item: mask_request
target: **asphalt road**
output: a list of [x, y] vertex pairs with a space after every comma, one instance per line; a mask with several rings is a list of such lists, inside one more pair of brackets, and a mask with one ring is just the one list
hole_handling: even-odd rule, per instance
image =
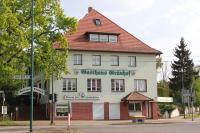
[[128, 125], [101, 125], [95, 126], [97, 125], [87, 126], [79, 126], [80, 129], [85, 133], [200, 133], [200, 124], [194, 123], [177, 123], [175, 124], [146, 124]]
[[[102, 125], [86, 125], [88, 124], [82, 125], [76, 125], [71, 127], [73, 128], [77, 128], [81, 130], [81, 133], [200, 133], [200, 123], [175, 123], [171, 124], [143, 124], [115, 125], [104, 124]], [[18, 126], [14, 127], [0, 127], [0, 133], [27, 133], [29, 130], [27, 126]], [[64, 128], [66, 129], [66, 126], [61, 125], [59, 126], [34, 126], [33, 129], [35, 131], [41, 131], [41, 130], [45, 131], [50, 130], [53, 128], [55, 128], [59, 129]]]

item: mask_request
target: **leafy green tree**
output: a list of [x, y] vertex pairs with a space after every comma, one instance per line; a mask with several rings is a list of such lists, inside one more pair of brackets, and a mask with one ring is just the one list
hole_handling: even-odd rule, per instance
[[170, 117], [171, 117], [172, 110], [173, 111], [176, 107], [174, 104], [170, 103], [160, 103], [158, 104], [159, 106], [159, 110], [162, 115], [166, 112], [168, 112]]
[[[31, 16], [31, 8], [32, 0], [0, 0], [0, 65], [0, 90], [4, 90], [6, 94], [8, 104], [11, 105], [14, 103], [13, 99], [16, 90], [22, 88], [20, 87], [25, 83], [21, 80], [15, 80], [13, 75], [20, 75], [29, 74], [30, 62], [31, 27], [32, 23]], [[45, 79], [49, 79], [52, 74], [57, 77], [60, 77], [61, 73], [67, 73], [67, 69], [68, 43], [65, 37], [65, 33], [71, 33], [76, 31], [77, 21], [74, 17], [66, 17], [60, 5], [60, 0], [35, 0], [35, 10], [34, 14], [35, 18], [34, 39], [34, 59], [35, 68], [36, 72], [42, 72], [45, 78]], [[59, 51], [54, 48], [53, 47], [55, 43], [62, 47], [62, 51]]]
[[[65, 32], [72, 32], [76, 31], [77, 21], [75, 18], [65, 16], [63, 11], [60, 5], [60, 0], [35, 0], [35, 10], [34, 14], [35, 18], [35, 35], [34, 39], [35, 53], [34, 51], [35, 59], [35, 64], [37, 71], [43, 72], [47, 80], [52, 73], [58, 78], [62, 72], [67, 72], [66, 60], [68, 53], [67, 51], [68, 47], [68, 43], [65, 37]], [[0, 83], [3, 87], [8, 82], [13, 81], [13, 75], [20, 74], [27, 74], [30, 66], [30, 53], [31, 31], [31, 23], [32, 25], [31, 16], [31, 0], [1, 0], [0, 3], [0, 66]], [[56, 41], [63, 50], [59, 51], [53, 48], [53, 45]]]
[[167, 81], [163, 80], [157, 83], [158, 92], [158, 96], [161, 97], [170, 97], [171, 95], [170, 91], [169, 84]]
[[162, 68], [163, 64], [162, 59], [161, 57], [157, 57], [156, 60], [156, 69]]
[[[181, 91], [183, 87], [186, 89], [190, 89], [191, 84], [193, 80], [193, 77], [197, 74], [194, 70], [193, 68], [194, 66], [193, 61], [194, 60], [190, 59], [190, 54], [191, 54], [190, 50], [185, 47], [187, 46], [184, 40], [184, 38], [181, 38], [180, 43], [175, 49], [174, 54], [174, 55], [176, 58], [173, 62], [171, 66], [172, 70], [172, 78], [170, 78], [170, 87], [172, 90], [173, 97], [176, 103], [181, 103]], [[182, 79], [183, 81], [183, 85], [185, 86], [182, 86]]]
[[195, 106], [200, 107], [200, 78], [199, 78], [197, 79], [196, 79], [194, 84], [195, 96]]

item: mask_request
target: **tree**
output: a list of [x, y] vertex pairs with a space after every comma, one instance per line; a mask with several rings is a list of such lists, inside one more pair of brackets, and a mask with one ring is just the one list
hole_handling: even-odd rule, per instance
[[170, 91], [168, 79], [168, 64], [167, 66], [166, 62], [163, 62], [161, 57], [160, 57], [156, 59], [156, 68], [159, 69], [160, 69], [160, 73], [161, 77], [160, 81], [157, 83], [158, 96], [163, 97], [167, 97], [171, 96]]
[[[9, 96], [9, 99], [7, 100], [8, 104], [13, 104], [14, 92], [21, 87], [24, 82], [20, 80], [15, 80], [13, 75], [18, 75], [29, 74], [30, 62], [31, 26], [32, 23], [31, 18], [31, 0], [0, 0], [0, 65], [0, 90], [5, 90], [6, 97]], [[67, 74], [67, 67], [66, 65], [68, 53], [68, 43], [65, 37], [65, 31], [69, 34], [76, 30], [77, 22], [76, 18], [70, 17], [66, 17], [60, 5], [60, 0], [35, 0], [35, 10], [34, 14], [35, 18], [34, 39], [34, 59], [35, 68], [36, 72], [42, 72], [45, 78], [45, 79], [49, 79], [52, 74], [57, 77], [60, 77], [63, 72]], [[62, 51], [59, 51], [53, 48], [55, 43], [59, 44], [60, 47], [62, 47]]]
[[184, 38], [181, 38], [180, 43], [175, 49], [174, 51], [174, 55], [176, 58], [176, 60], [174, 60], [171, 66], [172, 70], [172, 78], [170, 78], [170, 87], [172, 90], [173, 97], [176, 103], [181, 103], [181, 92], [183, 88], [186, 89], [190, 89], [191, 84], [193, 80], [193, 77], [197, 74], [194, 70], [193, 68], [194, 66], [193, 61], [194, 60], [190, 59], [190, 54], [191, 54], [190, 50], [186, 48], [187, 46], [184, 40]]
[[[35, 18], [35, 36], [34, 41], [35, 45], [35, 53], [34, 51], [35, 59], [35, 64], [37, 71], [43, 72], [47, 80], [53, 73], [58, 78], [62, 72], [67, 72], [67, 68], [66, 63], [68, 44], [64, 34], [66, 32], [70, 33], [76, 31], [77, 21], [75, 18], [65, 16], [63, 11], [60, 5], [60, 0], [35, 0], [35, 10], [34, 14]], [[31, 31], [31, 23], [32, 25], [31, 16], [31, 0], [1, 0], [0, 3], [0, 66], [0, 90], [2, 85], [4, 86], [9, 81], [17, 82], [13, 80], [13, 75], [20, 74], [27, 74], [30, 66], [30, 53]], [[58, 43], [63, 50], [58, 51], [52, 47], [55, 42]]]
[[[194, 84], [195, 96], [195, 105], [196, 107], [200, 107], [200, 78], [196, 79]], [[199, 112], [200, 114], [200, 111]]]
[[157, 57], [156, 60], [156, 69], [162, 68], [163, 64], [162, 59], [161, 57]]

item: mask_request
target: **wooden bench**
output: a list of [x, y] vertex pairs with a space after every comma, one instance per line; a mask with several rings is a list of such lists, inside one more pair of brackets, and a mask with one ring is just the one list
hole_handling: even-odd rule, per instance
[[146, 117], [144, 116], [130, 116], [130, 120], [131, 119], [133, 123], [144, 123]]

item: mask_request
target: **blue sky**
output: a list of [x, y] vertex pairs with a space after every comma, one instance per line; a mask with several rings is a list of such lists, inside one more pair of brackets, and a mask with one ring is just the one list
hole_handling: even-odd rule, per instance
[[82, 18], [87, 12], [87, 7], [91, 6], [95, 9], [109, 18], [123, 28], [150, 46], [159, 50], [163, 52], [163, 60], [168, 62], [172, 61], [173, 57], [173, 51], [177, 44], [179, 44], [180, 38], [183, 36], [188, 44], [188, 48], [190, 49], [192, 53], [191, 57], [194, 61], [196, 65], [200, 63], [200, 7], [200, 0], [61, 0], [61, 4], [67, 16], [75, 17], [78, 19]]

